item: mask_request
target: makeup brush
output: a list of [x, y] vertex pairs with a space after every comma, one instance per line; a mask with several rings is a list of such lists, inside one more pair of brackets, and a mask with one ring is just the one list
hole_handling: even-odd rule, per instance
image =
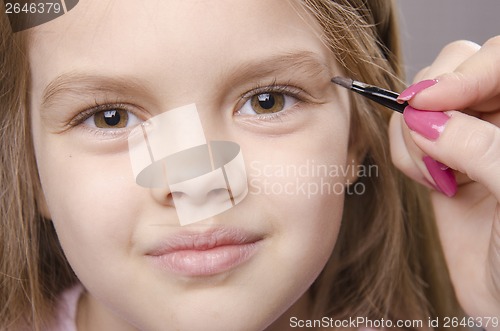
[[408, 102], [399, 103], [397, 100], [399, 93], [388, 90], [361, 82], [352, 80], [353, 79], [338, 76], [331, 78], [331, 82], [332, 82], [355, 92], [378, 103], [382, 105], [403, 114], [404, 109], [408, 106]]

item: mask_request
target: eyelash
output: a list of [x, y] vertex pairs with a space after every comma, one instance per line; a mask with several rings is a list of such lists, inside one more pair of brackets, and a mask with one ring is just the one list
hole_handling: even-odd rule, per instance
[[[69, 123], [69, 127], [72, 128], [80, 126], [88, 119], [94, 115], [100, 112], [119, 109], [135, 114], [131, 109], [132, 107], [128, 104], [117, 102], [114, 103], [110, 102], [105, 102], [102, 104], [100, 104], [96, 101], [94, 106], [86, 109], [80, 112], [74, 117], [73, 117]], [[90, 132], [96, 134], [110, 137], [119, 136], [126, 132], [130, 131], [132, 128], [108, 129], [97, 129], [89, 127], [84, 128]]]
[[[259, 85], [247, 92], [241, 95], [238, 109], [236, 112], [237, 115], [243, 105], [249, 100], [253, 97], [260, 94], [271, 93], [278, 93], [286, 95], [297, 99], [299, 103], [307, 102], [305, 96], [306, 92], [300, 88], [292, 85], [288, 83], [283, 85], [273, 82], [272, 84], [263, 86]], [[254, 116], [257, 120], [264, 120], [271, 121], [280, 119], [290, 114], [291, 109], [289, 108], [288, 110], [284, 110], [276, 113], [268, 114], [262, 114]], [[290, 108], [294, 108], [296, 104], [295, 104]]]
[[[268, 93], [279, 93], [297, 99], [298, 102], [291, 107], [280, 112], [268, 114], [261, 114], [253, 116], [255, 119], [265, 121], [272, 121], [280, 119], [291, 112], [290, 108], [294, 108], [297, 103], [306, 102], [304, 95], [306, 92], [300, 88], [287, 83], [283, 85], [273, 82], [272, 84], [263, 86], [259, 85], [240, 96], [240, 100], [238, 110], [234, 113], [238, 114], [239, 109], [249, 100], [256, 95]], [[110, 102], [106, 102], [98, 105], [97, 100], [94, 106], [78, 113], [69, 123], [69, 127], [77, 127], [83, 123], [92, 116], [100, 112], [115, 109], [121, 109], [133, 113], [130, 108], [132, 108], [130, 105], [118, 102], [114, 103]], [[102, 130], [90, 128], [85, 128], [88, 130], [97, 134], [110, 135], [116, 135], [131, 129], [110, 129]]]
[[71, 120], [69, 124], [72, 126], [76, 126], [82, 123], [89, 118], [95, 114], [100, 112], [109, 110], [114, 109], [121, 109], [129, 111], [128, 110], [128, 106], [124, 104], [120, 103], [112, 103], [98, 104], [96, 101], [96, 105], [83, 111], [79, 113]]

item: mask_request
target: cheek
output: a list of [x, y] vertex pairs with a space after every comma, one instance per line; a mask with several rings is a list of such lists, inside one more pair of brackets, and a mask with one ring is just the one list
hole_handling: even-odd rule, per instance
[[68, 145], [52, 143], [48, 140], [42, 144], [37, 152], [37, 159], [42, 186], [50, 213], [60, 241], [68, 259], [77, 272], [79, 265], [92, 265], [96, 256], [107, 254], [120, 254], [114, 247], [123, 247], [129, 240], [138, 212], [141, 197], [140, 190], [134, 182], [127, 155], [95, 156], [80, 154]]
[[263, 140], [260, 144], [242, 142], [246, 160], [249, 182], [248, 204], [255, 206], [269, 219], [273, 220], [273, 227], [280, 240], [277, 246], [279, 261], [288, 261], [302, 264], [305, 270], [311, 270], [311, 274], [303, 274], [303, 277], [309, 277], [312, 281], [329, 257], [336, 241], [342, 215], [346, 182], [346, 173], [351, 165], [347, 161], [348, 127], [346, 119], [335, 121], [331, 115], [331, 120], [316, 121], [314, 127], [304, 132]]
[[[282, 215], [293, 214], [297, 212], [318, 216], [332, 208], [332, 205], [342, 205], [346, 181], [346, 176], [353, 165], [347, 163], [348, 127], [346, 119], [335, 121], [335, 116], [330, 115], [319, 118], [307, 128], [299, 132], [281, 136], [261, 138], [247, 138], [240, 141], [245, 158], [249, 183], [249, 194], [268, 200], [261, 206], [275, 210], [279, 210]], [[279, 203], [272, 202], [279, 199]]]

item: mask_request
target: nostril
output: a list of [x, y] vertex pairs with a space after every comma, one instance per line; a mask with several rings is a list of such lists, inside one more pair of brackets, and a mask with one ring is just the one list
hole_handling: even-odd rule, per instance
[[[175, 203], [174, 202], [176, 198], [175, 199], [175, 194], [177, 194], [177, 192], [173, 192], [175, 193], [169, 193], [165, 196], [164, 201], [164, 205], [168, 206], [175, 207]], [[181, 193], [180, 193], [178, 194], [183, 194]]]
[[226, 201], [231, 199], [231, 195], [227, 188], [215, 188], [203, 194], [202, 190], [195, 192], [194, 191], [188, 192], [178, 191], [174, 191], [169, 194], [167, 198], [170, 202], [174, 203], [176, 201], [180, 202], [183, 201], [196, 204], [219, 203]]
[[207, 200], [214, 202], [221, 202], [226, 201], [229, 199], [231, 199], [231, 195], [227, 188], [218, 188], [210, 191], [207, 195]]
[[186, 194], [186, 193], [178, 191], [174, 192], [171, 192], [168, 197], [168, 199], [170, 199], [174, 200], [183, 198]]

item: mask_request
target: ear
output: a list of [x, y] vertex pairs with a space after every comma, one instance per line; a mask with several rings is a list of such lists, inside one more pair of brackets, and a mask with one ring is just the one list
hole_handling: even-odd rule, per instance
[[346, 164], [346, 168], [350, 170], [345, 172], [346, 175], [345, 182], [348, 186], [354, 183], [358, 180], [359, 176], [363, 171], [362, 166], [366, 156], [368, 149], [367, 144], [355, 143], [350, 143], [347, 155]]

